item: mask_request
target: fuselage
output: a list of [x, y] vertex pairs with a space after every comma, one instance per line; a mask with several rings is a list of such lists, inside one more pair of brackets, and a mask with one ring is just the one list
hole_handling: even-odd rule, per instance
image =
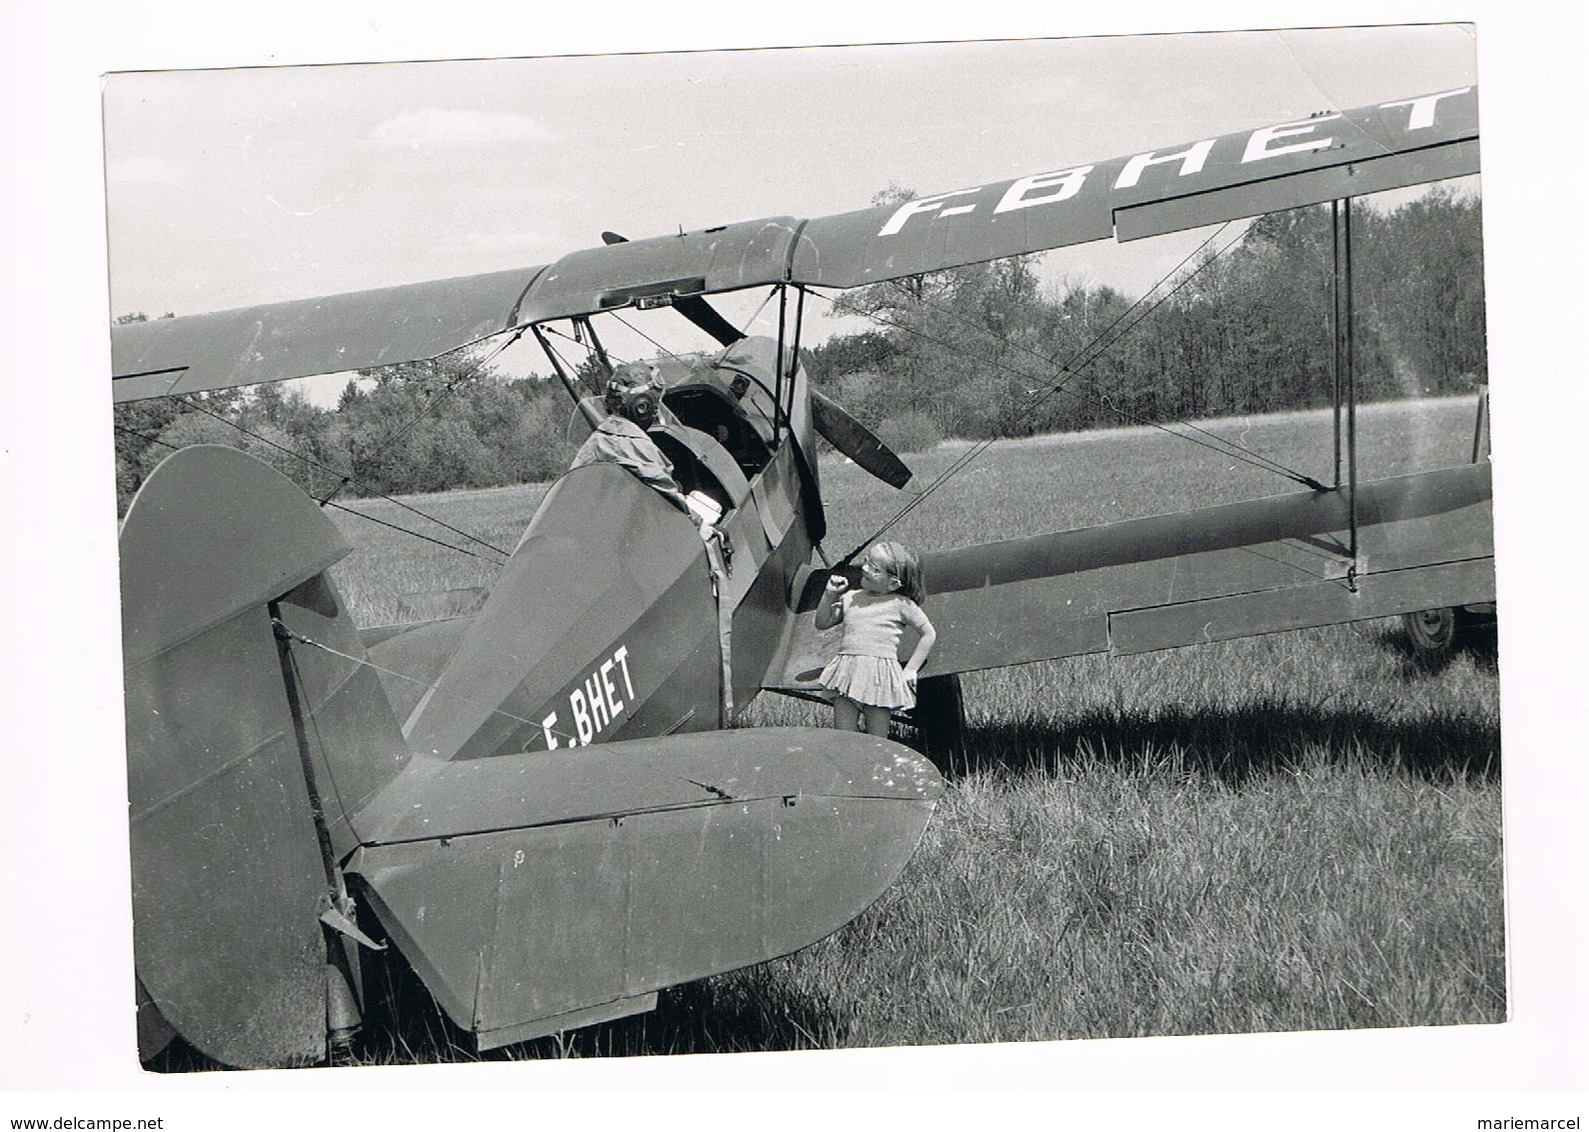
[[810, 555], [816, 489], [810, 412], [804, 374], [774, 380], [775, 343], [753, 337], [708, 358], [667, 360], [666, 412], [652, 434], [671, 460], [682, 488], [707, 494], [721, 507], [726, 556], [703, 540], [694, 520], [616, 464], [591, 465], [567, 472], [549, 490], [480, 611], [466, 622], [440, 622], [397, 637], [370, 650], [381, 666], [404, 671], [404, 655], [448, 656], [421, 695], [390, 688], [409, 744], [415, 752], [447, 758], [472, 758], [724, 727], [761, 686], [788, 630], [791, 583]]

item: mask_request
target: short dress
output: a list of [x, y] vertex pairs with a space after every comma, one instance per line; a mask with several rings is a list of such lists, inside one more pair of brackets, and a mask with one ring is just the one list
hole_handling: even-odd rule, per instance
[[898, 652], [903, 626], [908, 623], [922, 633], [930, 626], [927, 618], [915, 601], [896, 593], [881, 596], [851, 589], [842, 595], [842, 636], [838, 653], [822, 670], [817, 683], [862, 705], [899, 709], [914, 707], [916, 698], [904, 679]]

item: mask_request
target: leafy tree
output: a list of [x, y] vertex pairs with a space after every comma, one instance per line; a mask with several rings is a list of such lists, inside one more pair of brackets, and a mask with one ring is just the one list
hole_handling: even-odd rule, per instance
[[123, 514], [153, 463], [158, 461], [161, 453], [170, 453], [159, 442], [164, 429], [172, 423], [183, 410], [178, 402], [166, 397], [117, 405], [113, 409], [116, 471], [116, 486], [119, 512]]
[[1429, 193], [1382, 216], [1367, 216], [1362, 290], [1365, 301], [1365, 321], [1376, 336], [1382, 356], [1383, 396], [1467, 392], [1488, 381], [1482, 239], [1482, 204], [1476, 195], [1466, 195], [1447, 185], [1437, 185]]
[[147, 447], [139, 470], [144, 478], [172, 451], [197, 444], [222, 444], [245, 451], [269, 464], [284, 475], [301, 483], [305, 479], [303, 462], [292, 455], [292, 438], [283, 430], [266, 422], [258, 422], [246, 433], [224, 420], [194, 410], [179, 415], [161, 431], [158, 443]]
[[805, 351], [802, 359], [810, 377], [820, 388], [826, 386], [843, 376], [867, 370], [878, 371], [889, 365], [897, 352], [897, 346], [886, 332], [879, 331], [864, 331], [856, 334], [835, 336], [827, 342]]
[[[978, 265], [860, 289], [838, 304], [843, 311], [875, 316], [880, 329], [836, 337], [809, 354], [812, 378], [872, 425], [907, 412], [928, 414], [946, 435], [981, 437], [1328, 404], [1334, 388], [1333, 232], [1327, 205], [1258, 217], [1228, 255], [1207, 252], [1163, 301], [1133, 310], [1133, 300], [1111, 288], [1064, 284], [1041, 294], [1031, 257]], [[1419, 199], [1385, 213], [1361, 206], [1354, 211], [1355, 348], [1359, 399], [1468, 390], [1486, 378], [1479, 206], [1477, 199], [1440, 186]], [[876, 202], [909, 199], [910, 193], [892, 186]]]

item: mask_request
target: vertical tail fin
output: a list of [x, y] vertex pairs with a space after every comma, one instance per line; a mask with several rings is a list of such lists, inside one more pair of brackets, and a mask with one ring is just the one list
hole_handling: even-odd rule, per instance
[[[375, 677], [359, 663], [361, 651], [324, 570], [350, 549], [335, 528], [295, 486], [262, 463], [230, 448], [199, 445], [171, 456], [145, 483], [127, 517], [120, 539], [136, 969], [139, 982], [164, 1019], [198, 1050], [229, 1065], [268, 1066], [319, 1060], [325, 1053], [327, 962], [341, 959], [320, 919], [337, 901], [339, 860], [356, 842], [346, 814], [399, 768], [407, 754]], [[316, 638], [334, 651], [306, 646]]]

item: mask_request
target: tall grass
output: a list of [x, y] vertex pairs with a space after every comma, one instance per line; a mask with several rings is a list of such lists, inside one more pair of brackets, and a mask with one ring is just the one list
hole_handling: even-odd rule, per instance
[[[874, 907], [832, 937], [789, 958], [666, 992], [656, 1013], [502, 1051], [498, 1057], [580, 1056], [1494, 1022], [1505, 1018], [1497, 662], [1492, 641], [1480, 641], [1435, 674], [1415, 665], [1393, 621], [1291, 632], [1128, 658], [1083, 657], [967, 676], [968, 744], [949, 769], [946, 797], [905, 875]], [[1294, 484], [1154, 428], [1002, 443], [952, 479], [893, 533], [920, 546], [958, 545], [1297, 489]], [[363, 624], [391, 619], [393, 593], [486, 583], [492, 566], [341, 516], [361, 552], [338, 572]], [[1465, 400], [1374, 406], [1359, 421], [1360, 475], [1373, 478], [1466, 461], [1472, 439], [1473, 402]], [[1203, 426], [1328, 482], [1333, 476], [1332, 429], [1326, 413], [1207, 423]], [[831, 455], [821, 465], [835, 549], [842, 552], [883, 524], [903, 498]], [[542, 490], [509, 488], [410, 501], [509, 550]], [[741, 724], [826, 723], [824, 708], [763, 696]], [[376, 1039], [380, 1061], [458, 1056], [459, 1034], [439, 1040]], [[911, 459], [925, 484], [965, 451], [952, 443]], [[398, 522], [393, 505], [363, 500], [350, 506]]]
[[904, 878], [879, 905], [836, 936], [779, 964], [782, 970], [746, 973], [742, 978], [828, 987], [831, 1035], [842, 1046], [1437, 1024], [1503, 1018], [1498, 797], [1486, 784], [1451, 776], [1432, 784], [1402, 773], [1359, 746], [1342, 754], [1320, 746], [1307, 750], [1283, 769], [1234, 785], [1171, 749], [1139, 748], [1113, 756], [1099, 750], [1063, 760], [1054, 774], [976, 771], [959, 779]]

